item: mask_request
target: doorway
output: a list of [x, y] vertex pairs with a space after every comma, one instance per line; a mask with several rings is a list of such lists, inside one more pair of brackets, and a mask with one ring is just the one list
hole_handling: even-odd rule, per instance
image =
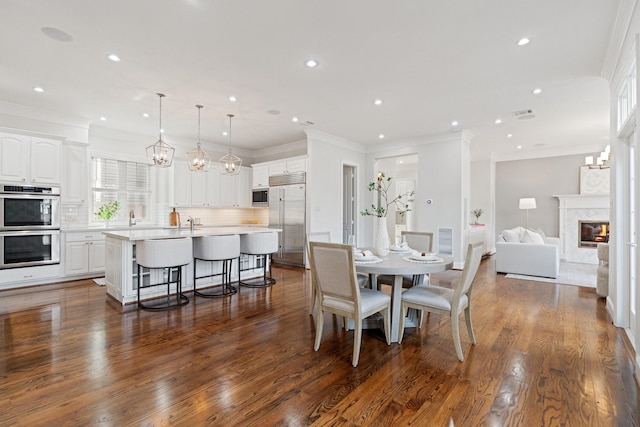
[[357, 239], [357, 229], [356, 225], [357, 211], [357, 198], [356, 177], [357, 170], [355, 166], [347, 165], [343, 165], [343, 175], [342, 179], [343, 191], [343, 197], [342, 204], [343, 208], [342, 213], [342, 242], [356, 245]]

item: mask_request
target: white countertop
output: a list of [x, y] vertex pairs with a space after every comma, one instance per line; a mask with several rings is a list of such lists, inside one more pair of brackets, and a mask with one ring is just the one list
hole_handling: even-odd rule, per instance
[[121, 240], [139, 241], [138, 240], [158, 239], [177, 238], [190, 236], [193, 237], [200, 237], [216, 235], [247, 234], [270, 232], [280, 232], [281, 229], [263, 227], [247, 226], [239, 226], [237, 227], [210, 227], [196, 228], [192, 233], [188, 228], [176, 229], [148, 229], [108, 230], [102, 231], [105, 236]]

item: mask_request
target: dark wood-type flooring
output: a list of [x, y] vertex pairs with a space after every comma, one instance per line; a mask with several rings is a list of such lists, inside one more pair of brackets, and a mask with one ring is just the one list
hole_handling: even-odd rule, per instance
[[[495, 273], [493, 259], [484, 260], [473, 290], [472, 310], [478, 344], [472, 347], [464, 327], [460, 328], [465, 361], [461, 364], [455, 356], [448, 318], [431, 314], [422, 330], [408, 329], [403, 343], [387, 346], [380, 331], [365, 331], [358, 368], [351, 367], [352, 331], [343, 331], [338, 320], [327, 313], [320, 351], [313, 352], [314, 325], [309, 312], [309, 272], [298, 268], [274, 267], [277, 284], [269, 289], [243, 288], [231, 298], [205, 299], [189, 295], [192, 301], [182, 308], [164, 312], [141, 311], [132, 306], [123, 307], [106, 296], [106, 290], [87, 280], [0, 292], [0, 425], [96, 425], [113, 426], [138, 425], [303, 426], [307, 425], [444, 426], [480, 426], [639, 426], [640, 401], [625, 337], [608, 319], [603, 300], [597, 298], [594, 289], [512, 279]], [[460, 270], [432, 276], [445, 285], [460, 276]]]

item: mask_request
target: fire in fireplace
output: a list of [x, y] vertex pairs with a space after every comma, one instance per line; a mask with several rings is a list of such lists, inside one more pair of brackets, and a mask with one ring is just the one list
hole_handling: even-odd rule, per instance
[[598, 243], [606, 243], [609, 241], [610, 227], [609, 221], [579, 220], [579, 237], [580, 235], [579, 247], [595, 248]]

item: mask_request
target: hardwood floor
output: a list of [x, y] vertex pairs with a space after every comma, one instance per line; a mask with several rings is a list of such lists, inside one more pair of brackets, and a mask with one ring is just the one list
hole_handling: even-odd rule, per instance
[[[408, 329], [402, 344], [386, 345], [381, 331], [364, 332], [359, 367], [351, 367], [352, 332], [344, 332], [335, 318], [326, 314], [323, 339], [318, 353], [313, 351], [314, 326], [309, 311], [309, 271], [275, 266], [276, 285], [267, 289], [242, 288], [231, 298], [207, 299], [191, 296], [189, 305], [166, 312], [141, 311], [131, 305], [124, 308], [106, 296], [105, 289], [88, 280], [0, 292], [0, 425], [244, 425], [268, 426], [341, 425], [413, 425], [448, 426], [451, 420], [458, 426], [639, 426], [640, 398], [623, 332], [615, 328], [607, 317], [602, 299], [598, 299], [593, 289], [511, 279], [495, 273], [493, 259], [483, 261], [474, 287], [472, 307], [477, 346], [471, 346], [465, 328], [460, 329], [465, 362], [457, 362], [448, 318], [431, 314], [422, 330]], [[436, 275], [431, 280], [448, 283], [460, 276], [459, 270]]]

